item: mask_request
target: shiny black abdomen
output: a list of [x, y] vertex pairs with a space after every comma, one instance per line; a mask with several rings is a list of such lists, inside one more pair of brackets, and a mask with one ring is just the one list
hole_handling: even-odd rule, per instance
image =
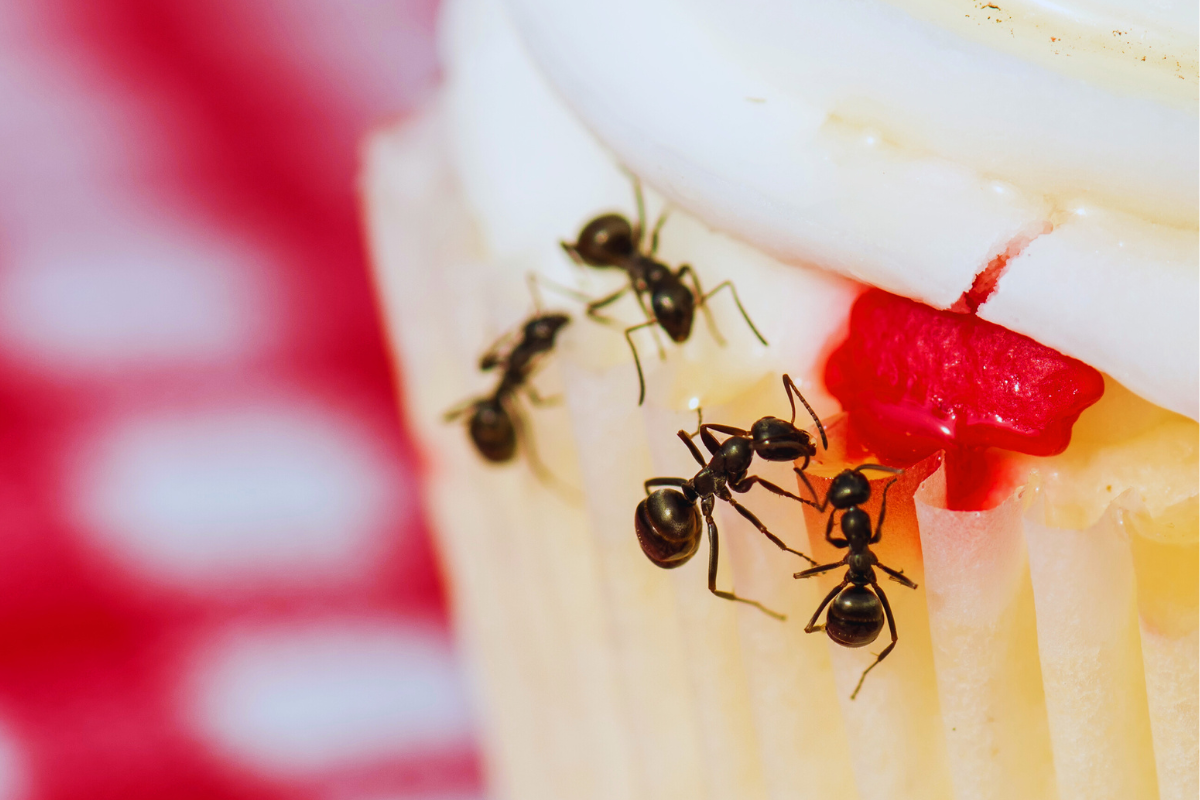
[[593, 219], [582, 229], [574, 248], [582, 260], [590, 266], [599, 267], [610, 267], [621, 266], [623, 261], [633, 257], [636, 249], [632, 225], [624, 216], [617, 214], [607, 214]]
[[863, 586], [850, 586], [840, 592], [828, 608], [825, 631], [832, 640], [845, 647], [860, 647], [868, 645], [876, 639], [883, 628], [885, 617], [882, 604], [875, 594]]
[[702, 529], [700, 515], [694, 503], [677, 490], [669, 488], [657, 490], [638, 504], [635, 514], [635, 530], [640, 544], [647, 557], [656, 565], [663, 568], [675, 568], [687, 562], [698, 550]]
[[502, 404], [495, 400], [481, 402], [476, 406], [469, 423], [469, 434], [479, 453], [488, 461], [499, 463], [511, 460], [515, 454], [517, 443], [516, 431], [510, 416]]

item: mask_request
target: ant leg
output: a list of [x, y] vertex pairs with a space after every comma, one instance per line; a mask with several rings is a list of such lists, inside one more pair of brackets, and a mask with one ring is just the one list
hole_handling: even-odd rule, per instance
[[564, 240], [560, 240], [560, 246], [577, 266], [585, 267], [589, 266], [583, 260], [578, 251], [575, 244], [568, 242]]
[[703, 420], [703, 413], [701, 407], [697, 407], [696, 410], [698, 417], [698, 427], [696, 432], [690, 433], [688, 434], [689, 440], [700, 434], [701, 429], [705, 427]]
[[778, 495], [783, 496], [808, 505], [816, 505], [810, 501], [805, 500], [758, 476], [750, 476], [736, 484], [731, 484], [730, 487], [733, 491], [740, 493], [748, 492], [755, 484], [759, 484], [768, 490]]
[[626, 286], [613, 293], [602, 298], [588, 302], [586, 309], [587, 316], [596, 321], [604, 324], [613, 325], [621, 325], [620, 321], [603, 314], [597, 313], [597, 309], [602, 308], [614, 302], [624, 295], [632, 287]]
[[716, 589], [719, 555], [719, 544], [717, 528], [712, 516], [712, 511], [714, 503], [712, 496], [704, 498], [702, 509], [707, 525], [708, 536], [710, 545], [710, 555], [708, 577], [708, 588], [711, 593], [721, 598], [754, 606], [770, 616], [780, 620], [786, 620], [786, 616], [767, 608], [760, 603], [756, 601], [740, 597], [730, 591], [724, 591]]
[[803, 579], [835, 569], [839, 567], [845, 566], [845, 558], [841, 561], [835, 562], [810, 568], [793, 574], [793, 577], [797, 579]]
[[734, 297], [735, 303], [750, 329], [764, 346], [769, 345], [753, 323], [742, 305], [732, 281], [726, 280], [701, 298], [701, 303], [706, 304], [711, 297], [724, 288], [729, 288]]
[[828, 443], [825, 429], [822, 423], [811, 406], [803, 396], [796, 385], [790, 377], [790, 375], [784, 374], [782, 378], [786, 393], [787, 393], [792, 412], [791, 420], [794, 425], [795, 419], [796, 411], [793, 393], [801, 402], [810, 414], [816, 425], [820, 434], [824, 449], [828, 450]]
[[711, 426], [706, 426], [702, 425], [697, 429], [703, 443], [712, 455], [716, 455], [720, 449], [721, 445], [710, 431]]
[[498, 338], [480, 358], [479, 367], [481, 371], [488, 371], [501, 365], [507, 358], [501, 353], [522, 335], [520, 329], [508, 331]]
[[657, 250], [659, 239], [659, 234], [670, 212], [664, 208], [660, 213], [652, 232], [649, 253], [652, 258]]
[[910, 580], [903, 574], [903, 570], [894, 570], [878, 562], [874, 565], [889, 575], [892, 580], [905, 586], [912, 589], [917, 589], [918, 585]]
[[827, 542], [839, 549], [848, 547], [848, 542], [845, 538], [837, 539], [833, 539], [832, 532], [837, 509], [830, 513], [825, 534]]
[[579, 291], [561, 284], [535, 272], [531, 271], [525, 274], [530, 291], [540, 312], [540, 292], [539, 287], [544, 287], [564, 296], [579, 302], [589, 303], [593, 301], [593, 298]]
[[718, 424], [703, 424], [701, 419], [701, 423], [698, 427], [697, 434], [701, 435], [703, 440], [710, 451], [714, 456], [721, 445], [710, 432], [715, 430], [715, 432], [736, 435], [748, 435], [749, 432], [730, 426]]
[[644, 376], [637, 351], [631, 335], [634, 331], [658, 324], [653, 319], [630, 327], [625, 330], [625, 337], [632, 351], [639, 380], [639, 397], [638, 406], [643, 405], [645, 396], [645, 385]]
[[731, 426], [721, 424], [710, 423], [701, 426], [705, 429], [717, 431], [719, 433], [737, 436], [746, 436], [750, 434], [749, 431]]
[[881, 538], [881, 533], [886, 511], [887, 492], [899, 478], [894, 478], [885, 485], [884, 489], [875, 533], [869, 541], [871, 545], [879, 542]]
[[448, 423], [453, 421], [475, 408], [479, 401], [475, 397], [463, 402], [447, 411], [443, 415], [443, 422]]
[[[657, 325], [657, 318], [646, 305], [645, 300], [641, 292], [635, 289], [635, 296], [646, 320], [652, 321]], [[665, 361], [666, 353], [659, 338], [659, 331], [657, 327], [652, 331], [652, 336], [654, 340], [660, 359]]]
[[563, 398], [561, 394], [545, 398], [541, 397], [536, 390], [531, 384], [527, 384], [524, 388], [525, 393], [531, 403], [540, 407], [553, 406], [561, 404]]
[[644, 489], [647, 495], [651, 494], [651, 487], [661, 486], [670, 487], [682, 487], [688, 483], [688, 479], [678, 478], [663, 477], [649, 479], [644, 482]]
[[707, 463], [686, 431], [681, 430], [676, 433], [687, 447], [689, 451], [701, 467], [706, 467]]
[[538, 456], [532, 437], [525, 424], [523, 416], [514, 403], [508, 401], [505, 406], [512, 420], [517, 440], [525, 453], [531, 469], [535, 475], [545, 486], [573, 504], [578, 504], [582, 499], [579, 490], [560, 481], [543, 463]]
[[597, 313], [596, 310], [614, 302], [632, 287], [626, 286], [611, 294], [599, 299], [595, 299], [581, 292], [558, 283], [536, 273], [530, 271], [526, 276], [540, 314], [540, 294], [537, 290], [537, 286], [543, 286], [559, 294], [586, 305], [586, 312], [589, 317], [598, 322], [611, 325], [620, 325], [619, 320]]
[[848, 585], [848, 581], [844, 580], [832, 589], [821, 602], [816, 611], [805, 628], [806, 634], [823, 630], [825, 626], [824, 624], [816, 625], [817, 621], [822, 613], [828, 605], [837, 595], [840, 591]]
[[721, 498], [734, 507], [736, 511], [752, 524], [773, 543], [782, 550], [796, 555], [816, 566], [815, 561], [805, 554], [789, 547], [780, 539], [768, 530], [766, 526], [751, 512], [739, 503], [731, 496], [726, 495]]
[[705, 316], [706, 322], [715, 341], [722, 347], [726, 345], [726, 341], [717, 328], [711, 311], [704, 301], [705, 297], [697, 276], [694, 270], [689, 264], [681, 265], [676, 276], [681, 278], [686, 273], [690, 275], [693, 285], [697, 302]]
[[881, 601], [885, 612], [891, 636], [891, 642], [864, 671], [850, 699], [854, 700], [862, 686], [867, 674], [885, 658], [894, 648], [898, 640], [898, 636], [893, 614], [886, 596], [877, 583], [870, 584]]
[[828, 507], [828, 494], [825, 501], [820, 501], [816, 492], [808, 478], [805, 474], [802, 468], [794, 468], [794, 471], [806, 486], [814, 498], [814, 506], [819, 512], [823, 513]]

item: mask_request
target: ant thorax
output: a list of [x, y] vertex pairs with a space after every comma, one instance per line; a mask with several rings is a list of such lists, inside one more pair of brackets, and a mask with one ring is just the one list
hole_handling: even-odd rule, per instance
[[866, 548], [872, 535], [870, 516], [860, 508], [855, 507], [845, 511], [841, 520], [841, 528], [851, 548], [857, 550]]
[[640, 279], [646, 287], [651, 289], [674, 277], [669, 268], [660, 262], [644, 256], [640, 256], [631, 260], [629, 270], [635, 279]]
[[754, 454], [750, 440], [735, 436], [727, 440], [722, 445], [717, 458], [713, 460], [716, 467], [719, 458], [720, 468], [735, 482], [743, 476], [750, 467]]

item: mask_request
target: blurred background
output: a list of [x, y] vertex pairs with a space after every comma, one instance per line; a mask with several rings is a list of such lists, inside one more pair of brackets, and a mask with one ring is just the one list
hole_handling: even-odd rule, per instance
[[356, 190], [357, 146], [368, 130], [413, 110], [435, 85], [434, 0], [215, 0], [195, 4], [152, 0], [0, 1], [0, 800], [88, 798], [307, 798], [335, 800], [464, 800], [483, 796], [468, 704], [452, 647], [431, 545], [415, 498], [413, 450], [398, 424], [392, 382], [366, 268]]

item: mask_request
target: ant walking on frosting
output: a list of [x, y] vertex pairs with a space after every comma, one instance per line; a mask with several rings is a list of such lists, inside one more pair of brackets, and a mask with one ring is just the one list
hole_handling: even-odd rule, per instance
[[[621, 214], [606, 214], [594, 218], [583, 227], [575, 243], [561, 242], [563, 248], [578, 264], [599, 268], [617, 268], [625, 271], [629, 283], [610, 295], [595, 300], [585, 297], [587, 316], [610, 325], [616, 321], [599, 312], [632, 289], [647, 321], [625, 328], [625, 336], [632, 352], [639, 379], [639, 406], [645, 401], [645, 382], [638, 352], [632, 336], [636, 331], [658, 325], [678, 344], [689, 339], [697, 306], [704, 312], [713, 336], [722, 347], [726, 343], [718, 331], [707, 304], [717, 292], [727, 288], [749, 328], [763, 345], [768, 345], [746, 312], [731, 280], [724, 281], [708, 292], [704, 292], [692, 267], [686, 263], [674, 271], [656, 258], [659, 234], [667, 215], [661, 213], [646, 242], [645, 209], [640, 182], [634, 177], [633, 182], [638, 217], [636, 226]], [[666, 356], [659, 345], [659, 357]], [[578, 293], [567, 290], [573, 296], [579, 297]]]
[[[748, 431], [724, 425], [702, 423], [702, 417], [695, 435], [682, 430], [677, 433], [701, 468], [691, 479], [665, 477], [648, 479], [644, 485], [647, 497], [639, 503], [635, 515], [635, 530], [644, 553], [656, 565], [663, 568], [678, 567], [690, 559], [698, 549], [701, 536], [701, 515], [707, 528], [710, 549], [708, 587], [713, 594], [724, 599], [750, 604], [779, 619], [785, 618], [757, 602], [716, 588], [719, 550], [718, 530], [712, 516], [716, 498], [727, 502], [779, 548], [796, 555], [815, 565], [811, 557], [789, 547], [732, 496], [732, 492], [745, 493], [757, 484], [778, 495], [811, 505], [815, 505], [758, 476], [747, 474], [755, 455], [771, 461], [795, 461], [804, 457], [806, 466], [817, 450], [809, 434], [794, 426], [796, 410], [793, 392], [813, 417], [826, 444], [824, 427], [788, 375], [782, 380], [792, 408], [791, 422], [772, 417], [761, 418]], [[712, 457], [707, 462], [691, 438], [697, 434]], [[712, 431], [731, 435], [723, 442], [718, 442]]]
[[554, 403], [554, 398], [542, 399], [529, 381], [545, 356], [553, 349], [559, 332], [571, 321], [565, 313], [543, 313], [532, 273], [529, 282], [536, 313], [518, 328], [503, 335], [480, 359], [479, 369], [484, 372], [500, 370], [500, 378], [495, 390], [490, 394], [468, 400], [445, 413], [444, 420], [449, 423], [469, 413], [467, 428], [472, 442], [482, 458], [493, 463], [509, 462], [514, 456], [519, 442], [523, 444], [532, 469], [545, 484], [558, 484], [555, 479], [539, 460], [526, 432], [523, 416], [517, 402], [517, 394], [521, 393], [536, 405], [548, 405]]
[[[843, 580], [828, 593], [816, 610], [805, 629], [809, 633], [822, 630], [837, 644], [853, 648], [866, 646], [877, 639], [886, 618], [892, 640], [863, 672], [851, 696], [852, 700], [856, 697], [868, 673], [893, 651], [898, 639], [894, 616], [886, 595], [876, 580], [875, 566], [886, 573], [890, 579], [914, 590], [918, 586], [902, 574], [880, 563], [869, 547], [880, 541], [886, 510], [887, 492], [899, 478], [895, 476], [885, 485], [878, 518], [873, 533], [869, 515], [861, 507], [870, 499], [870, 485], [862, 470], [875, 470], [899, 475], [904, 471], [870, 463], [840, 472], [832, 481], [824, 501], [812, 504], [821, 512], [832, 506], [825, 533], [826, 540], [835, 547], [849, 550], [841, 561], [816, 566], [794, 574], [794, 578], [806, 578], [845, 566], [846, 570]], [[838, 510], [842, 512], [840, 523], [842, 538], [833, 537], [833, 529]], [[797, 468], [797, 473], [815, 499], [816, 493], [803, 472]], [[828, 610], [825, 623], [816, 623], [827, 606]]]

